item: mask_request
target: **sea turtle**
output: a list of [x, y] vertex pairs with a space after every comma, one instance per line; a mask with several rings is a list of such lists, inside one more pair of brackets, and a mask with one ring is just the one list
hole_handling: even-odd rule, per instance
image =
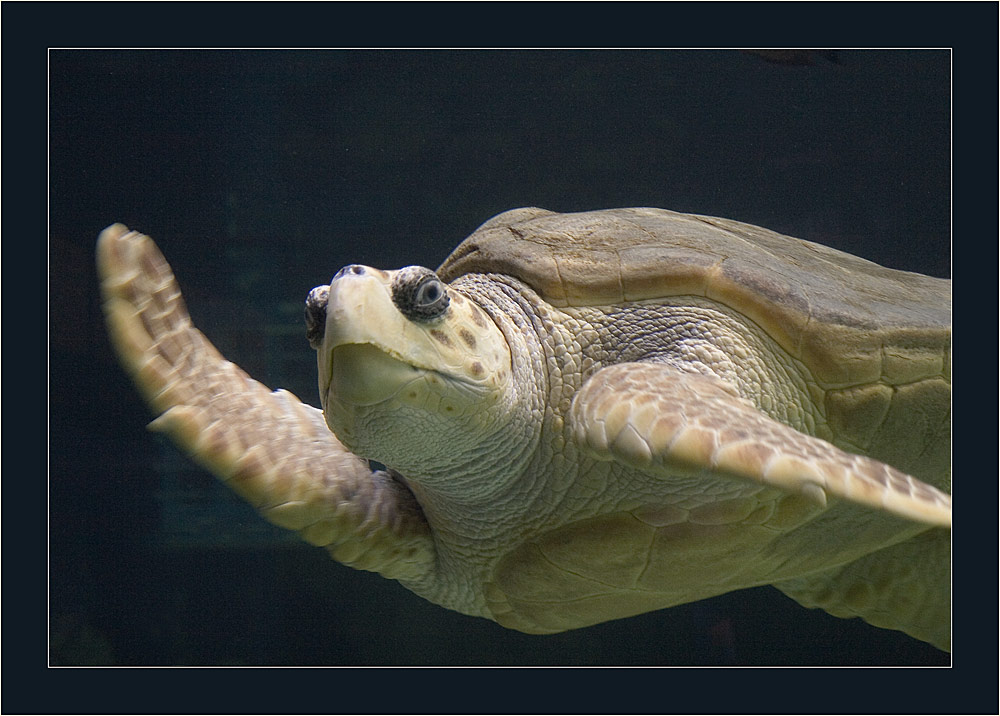
[[950, 281], [885, 268], [836, 250], [736, 221], [649, 208], [563, 213], [523, 207], [493, 217], [461, 243], [437, 270], [410, 266], [393, 272], [350, 264], [306, 300], [307, 337], [317, 352], [322, 412], [283, 390], [272, 392], [229, 362], [192, 326], [170, 268], [151, 240], [116, 223], [101, 233], [97, 253], [107, 321], [117, 352], [158, 416], [153, 423], [273, 522], [328, 550], [337, 561], [391, 577], [431, 602], [528, 633], [555, 633], [769, 583], [806, 606], [900, 630], [947, 651], [950, 647]]

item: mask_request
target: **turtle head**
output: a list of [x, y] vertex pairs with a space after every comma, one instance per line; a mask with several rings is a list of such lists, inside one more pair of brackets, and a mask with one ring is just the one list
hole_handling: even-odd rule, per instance
[[313, 289], [306, 301], [307, 336], [318, 355], [319, 389], [326, 422], [342, 442], [358, 455], [381, 462], [406, 474], [431, 468], [439, 461], [457, 455], [456, 446], [471, 445], [490, 431], [483, 428], [500, 412], [511, 378], [511, 355], [505, 337], [490, 317], [471, 299], [441, 281], [433, 271], [413, 265], [393, 272], [352, 264], [338, 271], [329, 285]]

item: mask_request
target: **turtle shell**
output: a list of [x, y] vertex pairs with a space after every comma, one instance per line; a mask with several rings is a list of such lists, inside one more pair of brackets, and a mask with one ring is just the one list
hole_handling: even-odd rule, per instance
[[951, 281], [891, 269], [828, 247], [737, 221], [652, 208], [633, 208], [561, 214], [533, 207], [506, 211], [483, 224], [454, 250], [437, 271], [446, 282], [468, 273], [508, 274], [527, 284], [553, 306], [600, 306], [692, 295], [715, 301], [757, 323], [791, 355], [803, 361], [825, 385], [848, 385], [879, 380], [899, 384], [950, 371]]

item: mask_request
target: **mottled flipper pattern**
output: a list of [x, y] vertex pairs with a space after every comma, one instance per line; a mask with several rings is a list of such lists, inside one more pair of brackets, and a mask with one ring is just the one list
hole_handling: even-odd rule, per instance
[[296, 531], [309, 543], [326, 547], [337, 561], [394, 578], [413, 578], [425, 573], [433, 559], [433, 544], [424, 518], [410, 491], [386, 471], [371, 472], [368, 462], [348, 452], [327, 427], [320, 410], [304, 404], [287, 391], [271, 391], [225, 359], [192, 324], [169, 266], [150, 238], [117, 224], [102, 232], [98, 245], [98, 266], [109, 332], [121, 360], [158, 416], [151, 426], [168, 434], [178, 445], [215, 474], [275, 524]]
[[628, 363], [604, 367], [590, 378], [575, 397], [570, 415], [577, 440], [599, 458], [618, 460], [648, 472], [670, 474], [671, 469], [703, 470], [753, 481], [792, 492], [801, 492], [823, 504], [828, 496], [889, 512], [913, 521], [951, 528], [951, 496], [877, 460], [848, 453], [825, 441], [809, 436], [768, 417], [724, 382], [714, 377], [682, 372], [665, 364]]

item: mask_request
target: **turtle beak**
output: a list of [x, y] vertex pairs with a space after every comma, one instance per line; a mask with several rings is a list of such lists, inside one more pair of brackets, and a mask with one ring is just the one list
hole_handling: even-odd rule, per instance
[[324, 407], [332, 400], [362, 405], [375, 403], [388, 397], [379, 388], [381, 375], [385, 380], [385, 385], [395, 385], [391, 377], [399, 378], [398, 372], [413, 371], [412, 367], [390, 356], [384, 346], [386, 330], [392, 336], [399, 336], [399, 325], [402, 320], [392, 304], [389, 276], [386, 272], [353, 263], [341, 269], [332, 277], [329, 286], [313, 289], [307, 300], [307, 335], [317, 352], [320, 396]]
[[329, 285], [318, 286], [310, 291], [305, 302], [305, 319], [307, 331], [307, 338], [313, 349], [319, 350], [323, 344], [326, 331], [328, 305], [331, 288], [339, 281], [347, 277], [356, 276], [363, 276], [375, 270], [359, 265], [353, 264], [341, 268], [333, 277]]
[[396, 320], [397, 311], [392, 307], [388, 273], [360, 265], [349, 265], [339, 270], [331, 280], [325, 306], [323, 335], [321, 352], [329, 352], [337, 346], [349, 343], [378, 343], [377, 337]]

